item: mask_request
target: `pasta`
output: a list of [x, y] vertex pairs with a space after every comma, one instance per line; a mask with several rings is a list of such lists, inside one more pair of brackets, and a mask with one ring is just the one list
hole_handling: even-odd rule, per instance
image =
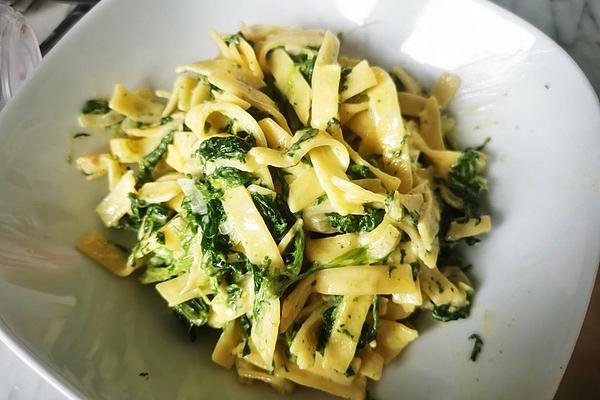
[[429, 310], [436, 320], [447, 321], [468, 317], [474, 290], [455, 251], [491, 229], [491, 216], [481, 214], [480, 199], [487, 186], [483, 173], [487, 159], [480, 148], [459, 151], [450, 147], [448, 133], [455, 125], [447, 110], [460, 82], [456, 75], [444, 73], [429, 93], [403, 68], [393, 68], [391, 74], [367, 61], [340, 57], [340, 40], [329, 31], [244, 25], [241, 32], [229, 36], [210, 32], [220, 54], [217, 58], [181, 66], [171, 91], [131, 90], [117, 83], [110, 99], [88, 101], [79, 116], [79, 124], [89, 132], [108, 131], [110, 152], [83, 155], [76, 160], [77, 167], [91, 180], [108, 176], [108, 193], [95, 210], [107, 228], [134, 231], [137, 240], [132, 249], [124, 249], [94, 230], [83, 236], [76, 247], [119, 277], [135, 273], [144, 284], [152, 284], [167, 304], [191, 329], [205, 325], [222, 331], [211, 358], [223, 368], [234, 368], [243, 382], [263, 381], [285, 394], [299, 384], [350, 399], [365, 399], [367, 380], [381, 380], [386, 365], [419, 335], [410, 316], [418, 309]]

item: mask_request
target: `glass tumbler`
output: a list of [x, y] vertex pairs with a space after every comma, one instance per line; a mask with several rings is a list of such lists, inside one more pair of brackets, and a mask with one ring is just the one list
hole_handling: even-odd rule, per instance
[[32, 73], [35, 68], [41, 60], [41, 55], [36, 37], [22, 15], [0, 0], [0, 109], [2, 109], [8, 100], [12, 97], [22, 84]]

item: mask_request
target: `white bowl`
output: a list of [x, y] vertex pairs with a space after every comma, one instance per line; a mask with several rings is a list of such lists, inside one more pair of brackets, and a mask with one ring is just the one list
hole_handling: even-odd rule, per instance
[[[600, 116], [597, 98], [578, 67], [556, 44], [522, 20], [489, 3], [475, 0], [340, 1], [218, 1], [104, 0], [62, 40], [0, 116], [0, 337], [33, 367], [69, 396], [100, 399], [277, 398], [277, 394], [262, 385], [239, 385], [233, 373], [211, 364], [210, 355], [216, 336], [209, 334], [192, 344], [151, 287], [142, 287], [134, 280], [118, 280], [77, 253], [73, 245], [80, 234], [98, 223], [93, 211], [104, 190], [104, 182], [89, 184], [65, 161], [70, 136], [77, 131], [76, 116], [85, 98], [109, 95], [114, 81], [133, 86], [143, 83], [170, 90], [175, 66], [216, 54], [206, 30], [236, 31], [238, 22], [321, 27], [344, 32], [345, 52], [364, 56], [386, 67], [401, 63], [429, 86], [442, 71], [455, 71], [464, 82], [452, 109], [459, 121], [461, 143], [474, 145], [490, 135], [490, 202], [496, 229], [469, 253], [478, 292], [470, 319], [430, 326], [386, 371], [374, 391], [377, 398], [432, 399], [550, 399], [557, 387], [572, 350], [586, 310], [599, 259], [600, 217]], [[467, 337], [474, 332], [481, 333], [486, 344], [476, 364], [468, 360], [471, 345]], [[300, 391], [290, 398], [317, 398], [315, 392]]]

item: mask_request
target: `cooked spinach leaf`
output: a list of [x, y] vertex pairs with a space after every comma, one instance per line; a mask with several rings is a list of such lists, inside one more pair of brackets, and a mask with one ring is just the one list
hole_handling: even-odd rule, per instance
[[298, 229], [295, 234], [294, 239], [287, 248], [282, 255], [285, 266], [285, 271], [290, 274], [296, 276], [300, 273], [303, 263], [304, 259], [305, 239], [305, 234], [303, 229]]
[[469, 336], [469, 340], [473, 340], [473, 348], [470, 355], [470, 360], [474, 362], [476, 361], [482, 349], [484, 343], [480, 335], [476, 334], [473, 334]]
[[380, 323], [379, 310], [379, 296], [375, 295], [373, 298], [372, 304], [370, 308], [370, 318], [366, 320], [362, 328], [361, 333], [358, 344], [358, 348], [362, 348], [377, 338], [378, 331]]
[[198, 297], [187, 301], [174, 307], [175, 314], [186, 322], [190, 328], [204, 325], [208, 321], [209, 306], [202, 298]]
[[169, 145], [173, 143], [174, 137], [174, 132], [170, 132], [162, 138], [158, 146], [154, 150], [144, 157], [144, 159], [140, 162], [136, 178], [136, 184], [139, 186], [151, 180], [152, 178], [152, 172], [162, 157], [166, 154]]
[[469, 317], [471, 305], [469, 301], [467, 304], [461, 307], [455, 307], [451, 305], [447, 304], [433, 305], [432, 315], [434, 319], [445, 322]]
[[312, 76], [317, 55], [318, 50], [307, 48], [306, 50], [300, 53], [296, 54], [289, 54], [292, 59], [305, 79], [310, 85], [312, 80]]
[[257, 181], [259, 178], [250, 172], [240, 170], [236, 168], [223, 166], [216, 169], [213, 173], [209, 175], [207, 179], [211, 186], [211, 190], [223, 190], [237, 186], [246, 186]]
[[252, 193], [252, 199], [257, 209], [261, 215], [273, 237], [277, 243], [281, 240], [294, 223], [296, 219], [289, 209], [287, 203], [278, 196], [272, 197], [274, 196], [268, 194]]
[[385, 214], [385, 210], [368, 207], [365, 207], [365, 214], [361, 215], [354, 215], [352, 214], [344, 216], [334, 212], [326, 214], [332, 227], [337, 228], [341, 233], [364, 232], [369, 232], [376, 228], [382, 221]]
[[374, 178], [375, 176], [367, 166], [358, 164], [351, 162], [346, 172], [349, 177], [353, 179], [357, 179]]
[[336, 296], [333, 301], [332, 305], [323, 312], [323, 320], [319, 334], [317, 342], [317, 351], [322, 354], [323, 354], [331, 333], [334, 324], [338, 313], [338, 307], [341, 300], [342, 296]]
[[294, 157], [297, 152], [301, 149], [303, 143], [311, 139], [317, 135], [319, 131], [313, 128], [306, 128], [302, 130], [295, 133], [299, 135], [299, 139], [292, 144], [286, 151], [286, 155], [290, 157]]
[[242, 132], [237, 135], [225, 136], [227, 137], [214, 136], [202, 142], [199, 147], [196, 153], [202, 165], [204, 165], [208, 162], [220, 159], [236, 159], [241, 162], [245, 162], [245, 155], [251, 148], [255, 146], [255, 140], [252, 135]]
[[86, 102], [81, 111], [82, 114], [92, 114], [101, 115], [110, 112], [110, 108], [108, 105], [108, 101], [100, 99], [92, 99], [87, 101]]

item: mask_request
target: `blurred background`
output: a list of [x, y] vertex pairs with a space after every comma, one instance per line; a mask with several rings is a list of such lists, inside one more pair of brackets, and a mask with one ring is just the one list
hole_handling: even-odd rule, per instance
[[[99, 0], [0, 0], [0, 109], [6, 104], [43, 58], [71, 27], [97, 4]], [[517, 14], [544, 32], [562, 46], [579, 65], [594, 87], [596, 94], [600, 94], [600, 0], [492, 0], [497, 4]], [[596, 279], [596, 286], [578, 342], [555, 398], [556, 400], [589, 399], [600, 398], [600, 286]], [[48, 400], [63, 400], [66, 398], [47, 383], [7, 348], [4, 344], [0, 344], [0, 399], [19, 400], [39, 399]]]

